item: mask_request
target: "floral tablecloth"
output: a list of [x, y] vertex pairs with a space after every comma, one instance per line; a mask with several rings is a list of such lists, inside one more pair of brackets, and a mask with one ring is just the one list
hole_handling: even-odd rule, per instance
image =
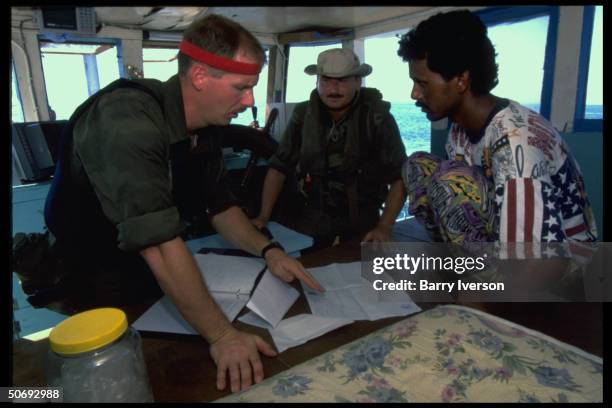
[[245, 391], [222, 398], [218, 402], [461, 402], [467, 401], [490, 402], [601, 402], [603, 398], [603, 363], [602, 359], [540, 333], [474, 309], [453, 305], [444, 305], [418, 314], [345, 345], [269, 378]]

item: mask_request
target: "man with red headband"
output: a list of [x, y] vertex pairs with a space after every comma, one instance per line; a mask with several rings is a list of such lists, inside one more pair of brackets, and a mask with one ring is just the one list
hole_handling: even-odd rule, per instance
[[[86, 269], [70, 278], [83, 283], [78, 289], [84, 292], [98, 283], [119, 276], [130, 297], [142, 291], [152, 276], [192, 327], [209, 342], [211, 355], [218, 367], [217, 387], [224, 390], [228, 372], [233, 393], [262, 380], [264, 374], [258, 351], [270, 356], [276, 355], [274, 349], [259, 337], [235, 330], [209, 294], [193, 257], [181, 237], [184, 227], [175, 200], [177, 182], [175, 170], [193, 158], [190, 154], [193, 147], [207, 146], [207, 142], [198, 141], [197, 130], [212, 125], [224, 125], [254, 103], [253, 91], [266, 55], [256, 39], [240, 25], [220, 16], [211, 15], [194, 22], [185, 32], [179, 54], [179, 73], [165, 82], [148, 79], [117, 81], [92, 96], [75, 111], [64, 133], [59, 162], [45, 210], [46, 223], [63, 248], [66, 258]], [[214, 227], [227, 239], [241, 249], [264, 258], [270, 271], [286, 282], [298, 278], [316, 290], [323, 290], [298, 261], [286, 255], [279, 245], [270, 241], [255, 228], [236, 204], [223, 181], [223, 166], [212, 161], [204, 163], [207, 199], [203, 205]], [[199, 188], [197, 175], [193, 174], [193, 189]], [[88, 300], [93, 304], [97, 301], [93, 292]]]

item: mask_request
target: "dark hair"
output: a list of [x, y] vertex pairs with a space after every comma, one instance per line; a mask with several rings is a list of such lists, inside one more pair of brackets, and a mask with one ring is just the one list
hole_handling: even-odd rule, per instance
[[467, 70], [470, 74], [471, 90], [476, 94], [488, 94], [498, 83], [498, 66], [495, 62], [496, 51], [487, 35], [487, 28], [476, 15], [467, 10], [459, 10], [446, 13], [439, 13], [418, 24], [418, 26], [402, 36], [399, 42], [400, 47], [397, 54], [405, 61], [426, 58], [428, 67], [431, 71], [439, 73], [447, 81]]
[[[183, 34], [184, 39], [201, 48], [207, 51], [224, 57], [233, 58], [240, 47], [243, 47], [261, 66], [267, 62], [265, 52], [259, 42], [251, 33], [238, 23], [219, 15], [212, 14], [200, 19], [194, 21], [186, 30]], [[192, 61], [190, 57], [180, 52], [179, 51], [178, 58], [179, 75], [185, 75], [191, 66]]]

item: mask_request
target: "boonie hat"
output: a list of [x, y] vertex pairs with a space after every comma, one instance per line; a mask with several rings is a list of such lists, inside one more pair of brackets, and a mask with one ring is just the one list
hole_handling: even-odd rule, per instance
[[367, 64], [361, 64], [358, 58], [351, 49], [337, 48], [324, 51], [319, 54], [317, 60], [317, 64], [308, 65], [304, 70], [307, 75], [317, 75], [326, 76], [334, 78], [339, 78], [353, 76], [357, 76], [364, 77], [368, 75], [372, 72], [372, 67]]

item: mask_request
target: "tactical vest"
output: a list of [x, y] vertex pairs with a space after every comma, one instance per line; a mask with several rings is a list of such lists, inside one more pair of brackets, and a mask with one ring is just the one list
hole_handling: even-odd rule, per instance
[[[86, 246], [88, 250], [92, 247], [98, 254], [107, 254], [111, 255], [117, 251], [117, 228], [106, 216], [92, 186], [82, 186], [70, 175], [71, 169], [73, 138], [73, 130], [80, 117], [102, 96], [120, 88], [136, 89], [146, 93], [156, 100], [164, 114], [162, 95], [159, 81], [147, 79], [129, 80], [121, 78], [113, 82], [90, 97], [75, 110], [62, 132], [58, 158], [53, 180], [45, 204], [44, 216], [47, 227], [58, 239], [66, 243], [67, 247], [78, 248]], [[187, 139], [170, 146], [171, 171], [173, 182], [173, 198], [187, 197], [189, 189], [193, 195], [194, 186], [201, 186], [197, 179], [199, 172], [193, 172], [192, 161], [187, 160], [191, 140]], [[189, 180], [189, 185], [177, 181]], [[182, 198], [179, 202], [187, 202]], [[185, 173], [191, 173], [188, 178]]]
[[[387, 189], [378, 161], [380, 142], [377, 138], [376, 131], [390, 110], [390, 104], [382, 100], [382, 96], [377, 89], [362, 87], [356, 101], [344, 121], [347, 121], [348, 129], [343, 152], [343, 162], [339, 171], [329, 172], [327, 129], [321, 116], [323, 107], [316, 90], [311, 93], [310, 101], [298, 104], [295, 108], [296, 114], [301, 122], [301, 143], [297, 174], [298, 178], [304, 186], [304, 190], [311, 205], [319, 205], [323, 211], [329, 210], [330, 199], [329, 194], [333, 194], [335, 189], [343, 190], [350, 214], [350, 218], [354, 220], [358, 215], [358, 208], [368, 203], [380, 207], [386, 196]], [[346, 212], [346, 208], [337, 210]]]

